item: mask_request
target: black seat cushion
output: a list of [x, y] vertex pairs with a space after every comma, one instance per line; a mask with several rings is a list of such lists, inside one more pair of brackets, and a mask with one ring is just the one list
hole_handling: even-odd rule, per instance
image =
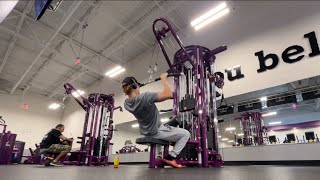
[[169, 145], [169, 142], [167, 141], [157, 139], [150, 137], [140, 137], [142, 138], [137, 138], [136, 141], [137, 144], [149, 145], [154, 144], [165, 145]]

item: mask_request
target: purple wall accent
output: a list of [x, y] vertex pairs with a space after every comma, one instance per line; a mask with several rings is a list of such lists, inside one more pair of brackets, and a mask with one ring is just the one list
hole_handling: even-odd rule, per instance
[[320, 126], [320, 120], [316, 120], [318, 121], [312, 121], [300, 123], [295, 124], [291, 124], [276, 126], [269, 126], [267, 131], [271, 131], [272, 129], [272, 131], [289, 130], [295, 128], [302, 128], [315, 127]]

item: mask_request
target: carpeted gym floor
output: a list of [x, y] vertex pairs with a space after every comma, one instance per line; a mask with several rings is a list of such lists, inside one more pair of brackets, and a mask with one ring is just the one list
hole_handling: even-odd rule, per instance
[[174, 180], [251, 180], [320, 180], [320, 167], [296, 167], [288, 166], [290, 167], [278, 166], [229, 166], [221, 168], [191, 168], [175, 169], [171, 168], [159, 169], [150, 169], [145, 165], [123, 165], [118, 169], [114, 169], [113, 166], [105, 167], [80, 167], [74, 166], [56, 167], [52, 167], [21, 165], [13, 165], [9, 166], [0, 166], [0, 180]]

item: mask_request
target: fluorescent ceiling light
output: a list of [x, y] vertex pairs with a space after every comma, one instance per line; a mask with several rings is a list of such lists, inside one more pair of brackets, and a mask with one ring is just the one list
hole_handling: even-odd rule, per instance
[[194, 26], [202, 22], [207, 19], [211, 16], [224, 9], [227, 7], [227, 4], [224, 2], [222, 3], [216, 7], [212, 9], [208, 12], [199, 17], [191, 22], [191, 26]]
[[79, 97], [79, 96], [84, 94], [85, 92], [81, 90], [76, 90], [78, 91], [73, 91], [71, 94], [75, 97]]
[[136, 128], [139, 127], [139, 124], [134, 124], [133, 123], [132, 128]]
[[218, 137], [219, 138], [221, 138], [220, 134]]
[[124, 67], [123, 69], [122, 67], [121, 69], [109, 75], [109, 77], [112, 77], [110, 78], [114, 77], [119, 74], [125, 71]]
[[57, 103], [53, 103], [49, 105], [49, 109], [55, 110], [59, 108], [60, 106], [61, 105]]
[[270, 122], [269, 125], [275, 125], [283, 123], [280, 121], [275, 121], [277, 122]]
[[238, 136], [245, 136], [243, 135], [245, 134], [242, 133], [238, 134]]
[[261, 96], [260, 101], [267, 101], [267, 97], [265, 96], [263, 97], [262, 98]]
[[277, 115], [277, 112], [271, 112], [267, 113], [261, 115], [264, 117], [269, 116]]
[[169, 118], [163, 118], [162, 117], [161, 122], [165, 122], [169, 121]]
[[109, 77], [114, 77], [119, 74], [125, 71], [125, 69], [120, 66], [116, 66], [116, 67], [107, 72], [105, 75]]
[[0, 1], [0, 23], [5, 19], [16, 5], [18, 2], [18, 0], [6, 0], [4, 1]]
[[123, 67], [120, 66], [118, 66], [114, 68], [107, 72], [105, 75], [108, 76], [117, 71], [121, 69]]
[[198, 30], [202, 28], [212, 22], [216, 20], [229, 13], [231, 11], [227, 8], [226, 8], [215, 15], [211, 17], [206, 20], [195, 26], [194, 25], [195, 30]]
[[235, 142], [232, 140], [227, 141], [230, 143], [231, 143]]
[[227, 7], [227, 4], [224, 2], [220, 4], [206, 13], [197, 18], [191, 22], [191, 26], [193, 27], [203, 22], [209, 18], [215, 15]]
[[227, 131], [231, 131], [237, 129], [234, 127], [230, 127], [225, 129]]
[[228, 138], [223, 138], [220, 140], [224, 141], [228, 141]]

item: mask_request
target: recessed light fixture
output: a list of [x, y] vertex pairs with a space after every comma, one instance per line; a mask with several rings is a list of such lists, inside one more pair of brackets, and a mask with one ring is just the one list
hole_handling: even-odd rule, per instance
[[198, 111], [200, 115], [201, 114], [204, 112], [201, 110]]
[[230, 127], [225, 129], [227, 131], [232, 131], [236, 129], [235, 127]]
[[261, 115], [264, 117], [269, 116], [277, 115], [277, 112], [271, 112], [267, 113]]
[[220, 4], [206, 13], [197, 18], [191, 22], [191, 26], [195, 28], [195, 30], [198, 30], [204, 27], [214, 21], [229, 13], [230, 11], [228, 7], [227, 9], [227, 4], [224, 2]]
[[85, 92], [81, 90], [76, 90], [78, 91], [73, 91], [71, 94], [75, 97], [79, 97], [79, 96], [84, 94]]
[[114, 77], [119, 74], [125, 71], [125, 69], [120, 66], [116, 66], [116, 67], [107, 72], [105, 75], [112, 78], [113, 77]]
[[227, 141], [230, 143], [231, 143], [235, 142], [232, 140]]
[[243, 135], [245, 134], [242, 133], [238, 134], [238, 136], [245, 136]]
[[274, 122], [270, 122], [269, 125], [277, 125], [283, 123], [280, 121], [276, 121]]
[[228, 138], [223, 138], [220, 140], [224, 141], [228, 141]]
[[48, 108], [52, 110], [55, 110], [59, 108], [60, 106], [61, 105], [57, 103], [53, 103], [51, 104], [50, 104]]
[[135, 128], [139, 127], [139, 124], [134, 124], [130, 127]]
[[218, 137], [219, 138], [221, 138], [220, 134]]

